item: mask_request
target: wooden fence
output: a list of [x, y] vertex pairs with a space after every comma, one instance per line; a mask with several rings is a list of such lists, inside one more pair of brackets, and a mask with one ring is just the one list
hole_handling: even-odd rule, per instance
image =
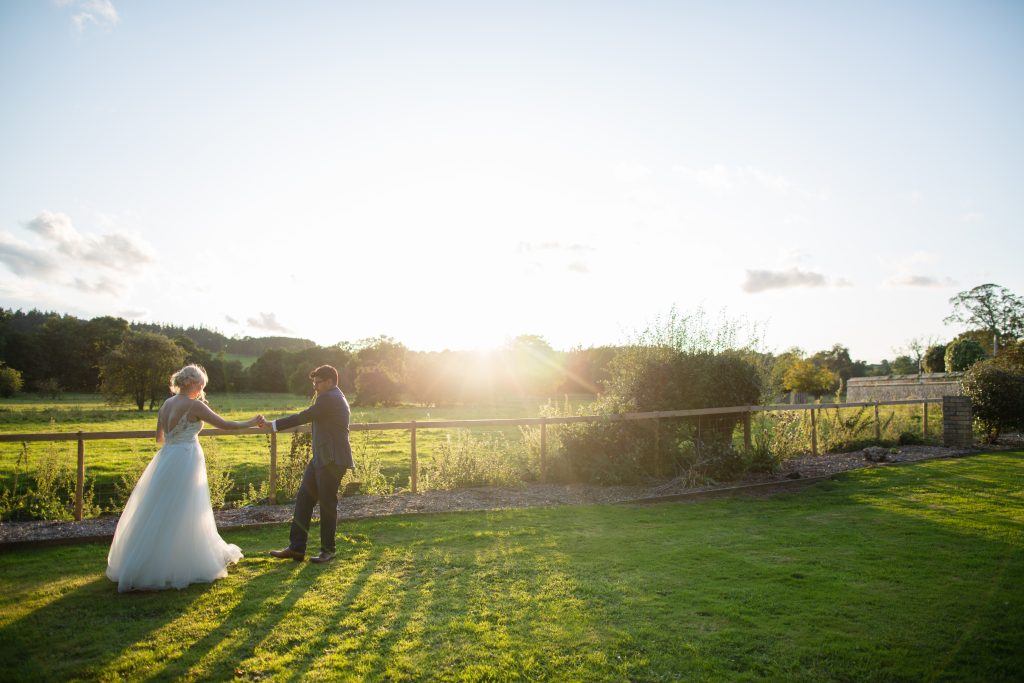
[[[410, 490], [417, 493], [418, 477], [418, 465], [416, 445], [416, 433], [418, 429], [533, 426], [540, 427], [540, 454], [539, 461], [542, 479], [544, 475], [547, 440], [546, 430], [549, 425], [594, 422], [657, 420], [667, 418], [696, 417], [700, 429], [700, 417], [707, 416], [743, 414], [744, 418], [744, 448], [748, 453], [751, 447], [751, 417], [754, 412], [810, 411], [812, 453], [817, 456], [817, 413], [823, 409], [874, 407], [875, 438], [881, 438], [880, 405], [922, 405], [924, 437], [928, 435], [928, 404], [942, 402], [941, 398], [833, 404], [782, 404], [598, 415], [525, 418], [510, 418], [364, 423], [350, 424], [350, 431], [409, 430], [411, 438], [410, 465]], [[133, 431], [0, 434], [0, 443], [77, 441], [77, 473], [75, 519], [81, 521], [83, 514], [85, 471], [85, 442], [97, 440], [154, 439], [154, 430]], [[277, 437], [278, 433], [309, 432], [309, 424], [273, 433], [255, 427], [233, 430], [203, 429], [202, 436], [211, 437], [270, 434], [269, 486], [271, 503], [277, 503]]]

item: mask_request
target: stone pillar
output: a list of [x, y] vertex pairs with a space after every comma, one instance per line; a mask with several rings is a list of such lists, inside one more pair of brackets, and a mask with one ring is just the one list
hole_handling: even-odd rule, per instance
[[965, 396], [943, 396], [943, 445], [952, 448], [968, 448], [973, 446], [971, 399]]

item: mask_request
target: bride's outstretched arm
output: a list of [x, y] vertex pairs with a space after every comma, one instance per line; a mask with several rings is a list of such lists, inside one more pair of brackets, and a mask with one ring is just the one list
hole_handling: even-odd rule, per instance
[[256, 426], [262, 417], [258, 415], [246, 421], [238, 421], [226, 420], [213, 411], [208, 405], [200, 401], [195, 401], [191, 411], [192, 416], [218, 428], [225, 429], [238, 429]]

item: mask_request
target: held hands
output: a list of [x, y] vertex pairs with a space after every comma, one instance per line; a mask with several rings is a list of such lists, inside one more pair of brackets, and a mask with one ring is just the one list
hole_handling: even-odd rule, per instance
[[263, 415], [257, 415], [254, 419], [256, 427], [263, 429], [268, 428], [270, 424]]
[[262, 428], [266, 423], [265, 418], [261, 415], [257, 415], [246, 422], [246, 427], [255, 427]]

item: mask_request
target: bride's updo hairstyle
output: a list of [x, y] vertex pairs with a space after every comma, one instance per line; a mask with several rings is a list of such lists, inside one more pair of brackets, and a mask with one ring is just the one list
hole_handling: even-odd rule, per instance
[[[186, 389], [195, 385], [205, 386], [208, 382], [208, 375], [203, 367], [195, 364], [191, 364], [184, 367], [175, 373], [170, 378], [170, 390], [173, 394], [177, 394]], [[201, 390], [197, 399], [206, 402], [205, 392]]]

